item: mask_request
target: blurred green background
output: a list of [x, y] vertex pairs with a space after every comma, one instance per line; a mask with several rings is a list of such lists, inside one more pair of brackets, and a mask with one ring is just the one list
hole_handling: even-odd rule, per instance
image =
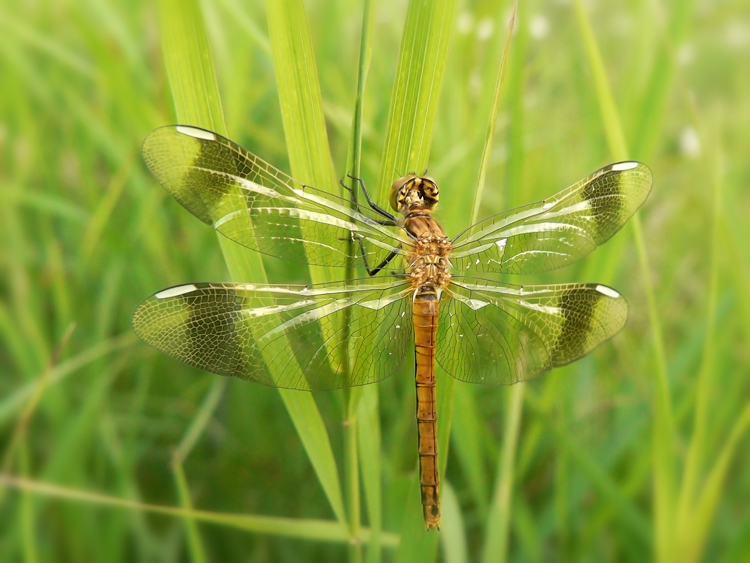
[[[350, 547], [344, 521], [339, 534], [329, 498], [277, 390], [202, 373], [162, 356], [133, 337], [129, 319], [141, 299], [171, 284], [230, 279], [215, 233], [182, 210], [147, 173], [139, 152], [150, 129], [176, 121], [161, 46], [160, 10], [151, 2], [113, 0], [4, 1], [0, 5], [0, 377], [0, 561], [236, 560], [251, 561], [418, 560], [432, 560], [436, 540], [410, 531], [410, 504], [417, 493], [413, 381], [409, 366], [377, 387], [381, 450], [367, 450], [380, 467], [382, 526], [381, 547]], [[746, 1], [573, 2], [522, 0], [509, 52], [480, 217], [552, 194], [608, 162], [632, 157], [650, 165], [656, 183], [639, 217], [598, 252], [565, 270], [517, 282], [597, 281], [615, 286], [630, 300], [631, 316], [623, 332], [583, 360], [515, 389], [455, 385], [447, 471], [443, 473], [444, 521], [437, 558], [447, 561], [749, 560], [750, 556], [750, 225], [750, 16]], [[452, 30], [428, 170], [443, 188], [439, 217], [450, 235], [468, 225], [511, 3], [458, 1], [447, 28]], [[264, 2], [220, 0], [201, 4], [229, 137], [284, 170], [290, 170]], [[305, 1], [335, 175], [345, 175], [357, 78], [363, 7], [354, 1]], [[374, 5], [371, 66], [364, 100], [362, 177], [376, 187], [408, 2], [394, 1]], [[343, 391], [314, 396], [342, 480], [346, 474]], [[200, 510], [260, 517], [202, 524], [178, 511], [191, 505]], [[272, 282], [300, 276], [292, 266], [265, 260]], [[135, 508], [144, 504], [176, 507], [174, 516]], [[362, 494], [362, 525], [373, 528]], [[172, 463], [178, 446], [183, 463]]]

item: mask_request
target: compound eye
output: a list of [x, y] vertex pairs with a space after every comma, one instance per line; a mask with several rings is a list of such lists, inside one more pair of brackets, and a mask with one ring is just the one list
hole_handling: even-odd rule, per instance
[[430, 178], [424, 178], [423, 185], [423, 192], [425, 199], [430, 200], [435, 203], [437, 203], [439, 196], [439, 190], [437, 184]]
[[410, 174], [409, 176], [405, 176], [398, 179], [392, 185], [390, 197], [390, 205], [395, 211], [399, 211], [403, 204], [407, 191], [408, 193], [407, 184], [414, 178]]

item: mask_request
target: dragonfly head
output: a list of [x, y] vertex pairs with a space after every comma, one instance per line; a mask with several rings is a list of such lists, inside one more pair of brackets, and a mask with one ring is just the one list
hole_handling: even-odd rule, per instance
[[419, 209], [428, 211], [432, 211], [437, 205], [439, 198], [439, 189], [436, 183], [432, 178], [424, 176], [418, 176], [414, 174], [409, 174], [398, 179], [394, 182], [391, 189], [390, 202], [393, 209], [399, 212], [406, 213]]

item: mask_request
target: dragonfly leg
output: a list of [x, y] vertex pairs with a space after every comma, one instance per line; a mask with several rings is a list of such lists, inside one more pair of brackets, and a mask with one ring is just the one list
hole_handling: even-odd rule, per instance
[[370, 268], [366, 253], [362, 242], [361, 238], [357, 238], [360, 248], [361, 255], [364, 262], [365, 268], [369, 276], [375, 276], [387, 266], [393, 259], [399, 253], [395, 250], [390, 252], [388, 256], [386, 256], [380, 264], [373, 269]]
[[376, 204], [370, 199], [369, 194], [367, 190], [363, 180], [360, 178], [355, 177], [350, 174], [346, 174], [349, 178], [359, 183], [360, 186], [369, 206], [376, 212], [392, 222], [387, 224], [396, 224], [396, 217], [382, 208]]
[[[374, 210], [381, 215], [385, 214], [389, 218], [385, 220], [376, 220], [368, 218], [367, 217], [368, 221], [372, 221], [377, 224], [387, 226], [397, 226], [395, 218], [377, 206], [374, 207], [378, 208]], [[349, 187], [344, 183], [344, 179], [342, 178], [339, 183], [346, 191], [350, 192], [352, 201], [357, 205], [356, 198], [356, 193]], [[369, 196], [368, 199], [368, 204], [369, 202]]]

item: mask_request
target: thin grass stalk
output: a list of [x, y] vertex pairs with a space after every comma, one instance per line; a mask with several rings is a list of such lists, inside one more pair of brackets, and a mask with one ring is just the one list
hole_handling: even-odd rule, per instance
[[[641, 106], [636, 114], [638, 121], [635, 128], [633, 138], [633, 152], [637, 158], [644, 158], [653, 154], [660, 133], [663, 116], [667, 114], [664, 110], [674, 78], [676, 66], [676, 51], [678, 46], [682, 45], [688, 28], [694, 15], [695, 0], [681, 0], [671, 5], [668, 14], [669, 20], [652, 68], [650, 77], [643, 94]], [[659, 8], [659, 4], [652, 4], [655, 8]]]
[[485, 460], [485, 453], [488, 433], [485, 427], [480, 411], [472, 394], [472, 389], [467, 385], [456, 385], [454, 399], [455, 420], [459, 423], [453, 425], [453, 445], [455, 458], [461, 465], [461, 472], [466, 475], [467, 486], [471, 492], [472, 501], [476, 506], [476, 513], [482, 517], [486, 517], [491, 496]]
[[199, 409], [192, 418], [192, 422], [173, 454], [173, 462], [182, 464], [187, 458], [204, 432], [223, 396], [229, 381], [227, 378], [214, 378], [210, 390], [205, 396]]
[[[345, 390], [345, 474], [347, 490], [349, 527], [353, 540], [349, 548], [349, 560], [357, 563], [362, 561], [362, 546], [358, 539], [361, 525], [361, 505], [360, 492], [358, 407], [362, 392], [361, 387]], [[343, 180], [348, 182], [353, 206], [357, 203], [358, 188], [357, 179], [361, 177], [361, 155], [363, 108], [364, 93], [371, 53], [371, 38], [373, 15], [373, 9], [369, 0], [364, 1], [356, 97], [352, 126], [352, 138], [347, 161], [347, 169], [351, 177]], [[344, 310], [343, 328], [345, 341], [350, 342], [351, 307]], [[354, 279], [356, 270], [356, 265], [353, 258], [347, 259], [345, 279]], [[350, 239], [348, 256], [355, 256], [354, 241]], [[346, 360], [348, 374], [351, 375], [351, 349]], [[373, 549], [379, 554], [379, 546]], [[376, 537], [379, 542], [379, 534]]]
[[[29, 425], [50, 382], [50, 375], [59, 361], [62, 352], [68, 343], [75, 329], [75, 323], [68, 326], [59, 344], [53, 352], [46, 368], [34, 384], [33, 391], [28, 400], [25, 407], [19, 416], [10, 440], [3, 454], [2, 465], [2, 471], [10, 473], [16, 448], [25, 442]], [[0, 492], [0, 503], [3, 498], [2, 490]]]
[[347, 392], [344, 435], [345, 475], [347, 502], [347, 511], [349, 532], [352, 539], [348, 547], [349, 555], [349, 561], [353, 563], [361, 563], [363, 559], [362, 546], [360, 538], [361, 522], [361, 511], [358, 446], [358, 419], [356, 407], [362, 389], [358, 387]]
[[[191, 517], [183, 518], [188, 542], [188, 551], [191, 561], [195, 563], [204, 563], [207, 559], [204, 545], [195, 519]], [[181, 507], [187, 511], [191, 511], [193, 507], [189, 488], [182, 464], [182, 458], [175, 456], [172, 465], [175, 482]]]
[[530, 392], [529, 387], [526, 397], [525, 405], [533, 412], [542, 423], [544, 431], [553, 435], [557, 443], [564, 451], [571, 461], [579, 467], [598, 494], [616, 507], [615, 513], [623, 528], [627, 530], [632, 537], [636, 539], [647, 548], [652, 548], [653, 538], [649, 527], [651, 523], [647, 517], [636, 504], [630, 501], [612, 479], [586, 450], [579, 444], [574, 441], [566, 430], [561, 428], [550, 419], [548, 409], [537, 396]]
[[[0, 486], [12, 488], [34, 495], [102, 506], [115, 507], [183, 518], [190, 518], [201, 522], [210, 523], [254, 533], [343, 544], [348, 544], [350, 537], [347, 530], [337, 521], [332, 521], [313, 519], [299, 519], [241, 514], [236, 514], [186, 509], [169, 506], [154, 505], [106, 495], [64, 487], [0, 473]], [[399, 536], [389, 532], [382, 532], [383, 547], [394, 548], [399, 544]], [[370, 530], [363, 527], [361, 537], [366, 543], [370, 538]]]
[[509, 559], [509, 543], [512, 497], [516, 448], [520, 431], [524, 394], [526, 386], [523, 382], [515, 385], [511, 388], [504, 425], [503, 444], [498, 465], [498, 473], [486, 530], [486, 535], [483, 553], [483, 563], [503, 563]]
[[696, 529], [694, 510], [699, 492], [699, 483], [702, 469], [707, 461], [706, 441], [708, 430], [708, 410], [711, 403], [712, 393], [714, 354], [714, 344], [719, 271], [718, 258], [721, 251], [718, 247], [720, 238], [719, 228], [720, 222], [722, 171], [720, 136], [717, 131], [714, 142], [713, 163], [711, 234], [709, 282], [707, 291], [706, 332], [701, 363], [695, 393], [695, 404], [693, 424], [693, 431], [688, 448], [677, 510], [676, 534], [678, 547], [685, 556], [693, 551], [683, 548], [687, 544], [694, 548], [696, 534], [701, 532]]
[[[654, 353], [656, 382], [653, 399], [654, 432], [652, 438], [652, 455], [654, 459], [654, 506], [655, 514], [656, 556], [659, 561], [671, 561], [674, 546], [675, 476], [675, 462], [673, 448], [675, 433], [662, 330], [651, 277], [648, 255], [644, 241], [639, 213], [635, 213], [631, 222], [647, 300], [649, 321], [651, 326]], [[589, 20], [581, 0], [575, 0], [574, 5], [580, 30], [593, 76], [605, 133], [611, 153], [616, 160], [626, 160], [629, 156], [629, 152], [600, 51]]]
[[[678, 507], [678, 535], [686, 539], [691, 533], [691, 509], [697, 498], [701, 471], [706, 460], [706, 441], [708, 430], [708, 417], [712, 394], [714, 351], [714, 335], [716, 328], [716, 309], [718, 297], [719, 271], [721, 208], [721, 189], [724, 173], [722, 158], [721, 136], [718, 125], [713, 138], [713, 161], [711, 231], [711, 242], [709, 260], [709, 274], [706, 310], [706, 334], [703, 346], [703, 353], [698, 374], [698, 380], [695, 390], [695, 407], [693, 421], [693, 431], [688, 449]], [[700, 134], [704, 146], [708, 146], [705, 134]]]
[[[713, 145], [712, 217], [709, 285], [707, 293], [706, 330], [702, 359], [695, 394], [695, 405], [692, 436], [689, 444], [677, 513], [676, 534], [678, 554], [685, 561], [698, 560], [705, 548], [704, 544], [716, 505], [705, 499], [711, 495], [705, 482], [701, 483], [701, 473], [709, 461], [707, 443], [710, 407], [713, 403], [716, 374], [714, 370], [715, 356], [715, 340], [719, 277], [719, 266], [722, 214], [722, 189], [725, 173], [720, 125], [717, 125]], [[714, 478], [713, 487], [720, 487], [723, 480], [721, 466], [728, 463], [727, 456], [731, 459], [732, 448], [725, 447], [710, 472]], [[699, 504], [707, 504], [702, 512]], [[735, 435], [737, 425], [731, 434]]]
[[490, 112], [482, 155], [480, 162], [479, 171], [470, 220], [470, 224], [474, 224], [477, 220], [486, 182], [486, 177], [493, 145], [494, 135], [501, 97], [502, 88], [506, 70], [508, 56], [510, 52], [510, 44], [513, 36], [513, 32], [518, 4], [517, 0], [513, 4], [511, 16], [507, 27], [508, 31], [498, 72]]
[[372, 385], [363, 388], [357, 416], [359, 433], [358, 438], [359, 443], [360, 465], [367, 506], [371, 535], [367, 547], [366, 559], [368, 563], [380, 563], [382, 555], [382, 450], [378, 400], [379, 396], [377, 386]]
[[[21, 495], [20, 507], [22, 546], [22, 551], [26, 562], [35, 562], [39, 560], [37, 548], [38, 541], [35, 533], [37, 515], [35, 509], [35, 504], [33, 496], [29, 491], [23, 491]], [[27, 442], [24, 440], [20, 445], [19, 450], [18, 463], [19, 475], [26, 477], [29, 473], [29, 459]]]
[[739, 443], [750, 431], [750, 400], [737, 418], [730, 432], [724, 446], [720, 451], [714, 465], [705, 482], [703, 489], [696, 502], [694, 512], [695, 518], [692, 524], [692, 531], [694, 535], [690, 536], [685, 543], [680, 545], [683, 549], [682, 553], [685, 557], [684, 561], [700, 561], [704, 552], [713, 519], [725, 485], [727, 476], [735, 457]]
[[[194, 416], [191, 424], [180, 443], [173, 453], [171, 466], [180, 504], [184, 509], [191, 510], [193, 506], [190, 491], [184, 471], [184, 463], [208, 424], [223, 395], [229, 380], [225, 378], [214, 378], [211, 388], [205, 397], [199, 409]], [[196, 522], [191, 517], [184, 520], [191, 560], [197, 562], [203, 562], [207, 560], [205, 549]]]
[[469, 557], [468, 541], [466, 536], [465, 525], [462, 515], [458, 497], [450, 483], [446, 481], [441, 489], [441, 503], [443, 507], [443, 513], [440, 540], [444, 560], [449, 563], [468, 563]]
[[[106, 356], [120, 352], [125, 348], [132, 346], [137, 342], [135, 335], [131, 333], [126, 333], [117, 337], [103, 341], [56, 365], [50, 370], [46, 386], [49, 387], [61, 383], [68, 377], [76, 373], [92, 363]], [[43, 377], [44, 371], [37, 378], [4, 397], [0, 402], [0, 425], [4, 424], [19, 410], [28, 404], [29, 399], [37, 392], [39, 379]]]
[[[75, 328], [75, 324], [69, 325], [60, 342], [54, 351], [44, 372], [35, 382], [33, 390], [23, 410], [20, 414], [10, 440], [3, 454], [2, 467], [1, 471], [8, 474], [12, 472], [14, 461], [18, 468], [18, 473], [23, 477], [28, 477], [30, 472], [28, 428], [33, 417], [37, 410], [42, 397], [48, 387], [51, 373], [58, 362], [63, 350], [67, 345]], [[39, 559], [37, 550], [35, 502], [30, 493], [25, 491], [21, 494], [20, 507], [20, 524], [22, 540], [22, 550], [25, 561], [35, 562]], [[5, 487], [0, 487], [0, 506], [5, 499], [6, 491]]]
[[[483, 548], [483, 561], [506, 561], [508, 557], [509, 543], [510, 512], [516, 450], [519, 434], [525, 384], [520, 382], [510, 390], [511, 399], [505, 422], [505, 430], [498, 465], [495, 489], [489, 511], [487, 525], [485, 529], [485, 542]], [[477, 185], [470, 221], [471, 225], [477, 221], [492, 149], [501, 96], [515, 24], [518, 5], [517, 0], [513, 5], [510, 18], [507, 25], [507, 34], [497, 74], [484, 145], [480, 162]], [[515, 151], [511, 158], [516, 158]]]

